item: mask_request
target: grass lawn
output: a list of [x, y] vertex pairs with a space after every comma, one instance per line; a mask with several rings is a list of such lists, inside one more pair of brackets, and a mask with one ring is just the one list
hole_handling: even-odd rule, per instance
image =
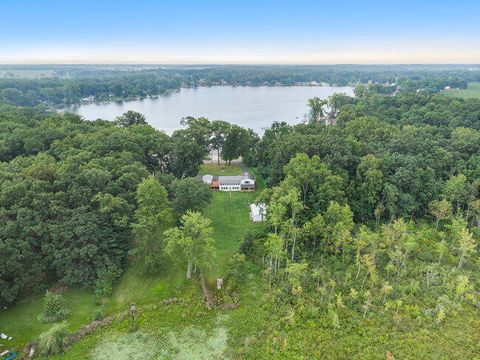
[[454, 89], [447, 91], [445, 91], [442, 93], [448, 96], [453, 96], [460, 97], [468, 99], [469, 98], [473, 98], [480, 99], [480, 82], [471, 82], [473, 83], [469, 83], [467, 89]]
[[[197, 292], [197, 283], [187, 282], [186, 277], [186, 271], [181, 271], [177, 268], [170, 266], [157, 276], [146, 275], [142, 273], [140, 264], [134, 263], [127, 268], [119, 282], [116, 286], [109, 302], [102, 306], [96, 305], [93, 290], [78, 288], [70, 288], [62, 293], [70, 313], [66, 321], [70, 330], [75, 331], [83, 325], [91, 322], [93, 315], [96, 311], [102, 311], [105, 315], [114, 314], [118, 312], [127, 310], [132, 301], [140, 306], [156, 302], [173, 297], [178, 297]], [[7, 348], [21, 349], [29, 342], [37, 338], [43, 332], [49, 329], [53, 325], [39, 322], [36, 318], [42, 310], [42, 295], [22, 300], [6, 310], [0, 310], [0, 331], [13, 337], [15, 341], [0, 341]]]
[[186, 280], [186, 271], [182, 271], [166, 262], [165, 269], [157, 275], [147, 275], [142, 272], [141, 264], [135, 262], [127, 268], [119, 282], [115, 288], [109, 303], [105, 305], [105, 309], [106, 313], [114, 313], [120, 311], [126, 310], [132, 302], [140, 306], [151, 303], [174, 297], [178, 297], [183, 294], [191, 292], [191, 283]]
[[[0, 310], [0, 331], [14, 338], [14, 341], [0, 341], [5, 345], [1, 348], [12, 348], [21, 349], [29, 342], [37, 338], [43, 332], [49, 329], [52, 325], [39, 322], [36, 318], [42, 310], [42, 296], [36, 296], [19, 302], [6, 310]], [[71, 311], [68, 317], [68, 325], [70, 330], [74, 331], [84, 324], [91, 322], [93, 313], [100, 308], [94, 302], [93, 291], [77, 288], [71, 288], [63, 293], [68, 308]]]
[[211, 219], [214, 227], [214, 236], [216, 243], [217, 253], [216, 266], [213, 272], [209, 276], [210, 281], [221, 276], [225, 269], [229, 258], [236, 252], [243, 241], [245, 232], [249, 229], [255, 226], [249, 219], [249, 205], [256, 200], [259, 190], [251, 193], [231, 192], [223, 192], [217, 191], [213, 194], [213, 198], [212, 202], [206, 210], [205, 215]]

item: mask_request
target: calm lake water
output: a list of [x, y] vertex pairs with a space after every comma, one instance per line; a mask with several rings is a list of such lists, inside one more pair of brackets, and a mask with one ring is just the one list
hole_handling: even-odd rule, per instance
[[217, 86], [183, 89], [168, 96], [164, 96], [153, 99], [149, 98], [142, 100], [115, 102], [100, 104], [91, 103], [72, 108], [64, 109], [78, 114], [89, 120], [93, 120], [98, 118], [111, 120], [129, 110], [137, 111], [145, 115], [151, 125], [170, 134], [175, 130], [180, 128], [180, 120], [185, 116], [206, 117], [212, 120], [223, 120], [253, 129], [261, 134], [265, 128], [269, 128], [274, 121], [284, 121], [291, 124], [302, 122], [307, 111], [307, 100], [315, 96], [326, 98], [336, 92], [352, 95], [354, 90], [350, 87], [337, 87], [323, 86], [313, 87], [303, 86], [281, 87], [243, 87]]

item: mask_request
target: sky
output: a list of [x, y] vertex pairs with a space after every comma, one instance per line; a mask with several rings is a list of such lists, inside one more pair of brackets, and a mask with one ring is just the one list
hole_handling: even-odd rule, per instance
[[176, 64], [363, 64], [480, 63], [480, 0], [328, 0], [290, 0], [239, 0], [235, 1], [149, 0], [128, 1], [120, 0], [3, 0], [0, 4], [0, 64], [25, 63], [119, 63]]

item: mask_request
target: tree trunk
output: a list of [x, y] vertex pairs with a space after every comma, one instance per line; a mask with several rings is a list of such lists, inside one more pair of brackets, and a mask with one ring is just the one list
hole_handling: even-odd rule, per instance
[[462, 252], [461, 254], [458, 266], [457, 268], [460, 269], [463, 265], [464, 258], [464, 254]]
[[218, 148], [217, 151], [217, 163], [219, 167], [220, 165], [220, 148]]
[[296, 235], [294, 235], [293, 240], [292, 251], [291, 249], [292, 259], [290, 260], [294, 261], [295, 251], [296, 239]]
[[361, 269], [361, 267], [357, 265], [357, 271], [355, 279], [358, 279]]
[[187, 275], [187, 279], [191, 279], [192, 277], [192, 267], [193, 269], [192, 262], [190, 261], [188, 262]]

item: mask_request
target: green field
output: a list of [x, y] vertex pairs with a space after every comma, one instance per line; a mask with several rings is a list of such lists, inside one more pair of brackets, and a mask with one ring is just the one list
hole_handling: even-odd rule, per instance
[[[209, 323], [214, 330], [217, 323], [216, 317], [204, 311], [198, 281], [187, 281], [185, 271], [169, 264], [166, 259], [165, 267], [158, 276], [145, 276], [141, 270], [141, 264], [134, 262], [126, 270], [115, 288], [110, 300], [107, 304], [100, 306], [95, 305], [93, 291], [86, 289], [68, 289], [63, 293], [71, 313], [67, 320], [69, 329], [73, 331], [83, 325], [91, 322], [93, 314], [97, 311], [101, 311], [106, 315], [115, 314], [127, 310], [131, 302], [135, 302], [139, 309], [157, 304], [162, 300], [174, 297], [185, 299], [201, 314], [199, 319], [195, 316], [185, 316], [179, 306], [170, 306], [167, 312], [158, 313], [157, 309], [140, 310], [145, 318], [141, 322], [149, 332], [181, 330], [186, 326], [195, 326], [197, 321]], [[207, 281], [212, 284], [224, 271], [229, 258], [239, 247], [247, 230], [254, 226], [249, 219], [249, 204], [253, 202], [263, 186], [260, 180], [257, 191], [250, 193], [239, 193], [215, 192], [211, 203], [205, 211], [205, 215], [211, 219], [214, 229], [214, 236], [217, 246], [217, 254], [212, 272], [207, 275]], [[42, 332], [48, 329], [51, 325], [41, 323], [36, 319], [42, 308], [42, 297], [38, 296], [26, 299], [6, 310], [0, 310], [0, 331], [14, 337], [15, 341], [4, 344], [12, 348], [21, 349], [29, 342], [36, 339]], [[210, 165], [202, 167], [201, 173], [227, 174], [241, 174], [241, 169], [235, 165], [223, 166]], [[73, 348], [81, 352], [89, 350], [104, 336], [93, 334]], [[121, 321], [100, 332], [114, 331], [121, 334], [127, 326]], [[80, 354], [73, 351], [66, 354], [65, 358], [77, 359]]]
[[38, 78], [51, 77], [55, 74], [54, 70], [46, 69], [42, 70], [38, 69], [11, 69], [7, 70], [5, 69], [0, 69], [0, 78], [28, 78], [33, 79]]
[[453, 96], [460, 97], [468, 99], [471, 98], [480, 99], [480, 82], [471, 82], [473, 83], [469, 83], [467, 89], [453, 89], [448, 91], [444, 91], [443, 93], [448, 96]]

